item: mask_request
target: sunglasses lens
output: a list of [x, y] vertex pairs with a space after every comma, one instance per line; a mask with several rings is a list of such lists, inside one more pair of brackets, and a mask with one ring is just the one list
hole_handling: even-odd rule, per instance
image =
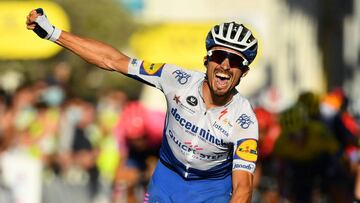
[[216, 51], [212, 51], [212, 54], [210, 60], [219, 64], [221, 64], [227, 57], [227, 52], [222, 51], [218, 50], [214, 50]]
[[244, 67], [243, 63], [244, 61], [244, 59], [240, 56], [236, 54], [220, 50], [213, 50], [211, 53], [211, 55], [209, 57], [210, 60], [218, 64], [221, 64], [227, 57], [229, 60], [230, 66], [234, 68]]
[[229, 57], [230, 66], [233, 67], [243, 67], [244, 65], [243, 66], [244, 59], [241, 57], [235, 54], [231, 54]]

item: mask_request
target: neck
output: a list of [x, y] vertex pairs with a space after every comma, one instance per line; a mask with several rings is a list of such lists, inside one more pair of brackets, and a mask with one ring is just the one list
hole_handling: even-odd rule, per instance
[[229, 91], [227, 94], [223, 95], [220, 96], [215, 94], [211, 89], [209, 85], [207, 80], [206, 79], [203, 83], [202, 88], [203, 97], [206, 107], [208, 108], [220, 106], [223, 106], [229, 102], [235, 94], [236, 92], [236, 90]]

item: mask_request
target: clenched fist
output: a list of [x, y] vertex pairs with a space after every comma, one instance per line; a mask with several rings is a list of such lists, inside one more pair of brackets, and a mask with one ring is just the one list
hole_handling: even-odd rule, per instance
[[32, 10], [27, 17], [26, 23], [27, 27], [27, 29], [32, 30], [40, 37], [54, 42], [60, 37], [61, 31], [61, 30], [52, 25], [47, 18], [42, 8], [37, 8], [39, 9]]

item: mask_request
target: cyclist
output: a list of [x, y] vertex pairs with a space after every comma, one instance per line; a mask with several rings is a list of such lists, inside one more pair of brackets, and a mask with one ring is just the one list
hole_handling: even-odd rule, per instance
[[[161, 111], [150, 110], [138, 101], [130, 101], [124, 106], [120, 117], [115, 128], [115, 133], [117, 137], [121, 157], [121, 161], [118, 167], [114, 181], [114, 199], [121, 199], [123, 197], [117, 188], [127, 189], [127, 200], [130, 202], [139, 202], [143, 196], [141, 193], [135, 191], [143, 191], [146, 187], [156, 165], [158, 158], [159, 147], [161, 143], [162, 133], [164, 126], [165, 114]], [[147, 122], [151, 120], [153, 122]]]
[[27, 28], [43, 38], [54, 42], [78, 55], [86, 61], [106, 70], [119, 72], [146, 84], [160, 89], [166, 97], [168, 107], [160, 152], [160, 158], [148, 187], [144, 202], [250, 202], [253, 188], [253, 174], [256, 168], [257, 152], [258, 128], [256, 117], [248, 100], [239, 94], [235, 87], [239, 84], [241, 78], [249, 72], [249, 66], [257, 54], [257, 41], [251, 32], [244, 25], [232, 22], [215, 25], [209, 32], [206, 38], [206, 44], [207, 54], [204, 58], [206, 73], [191, 71], [175, 65], [163, 63], [151, 63], [138, 59], [129, 57], [112, 47], [96, 40], [84, 38], [59, 29], [52, 25], [44, 14], [42, 9], [31, 10], [27, 18]]

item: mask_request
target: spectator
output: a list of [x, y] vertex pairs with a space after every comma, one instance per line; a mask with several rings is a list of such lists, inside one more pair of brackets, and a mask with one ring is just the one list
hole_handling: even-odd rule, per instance
[[[117, 134], [122, 153], [122, 159], [118, 169], [116, 179], [115, 178], [116, 185], [122, 184], [126, 186], [128, 202], [139, 202], [143, 196], [144, 190], [151, 176], [158, 157], [157, 156], [161, 141], [163, 125], [165, 118], [165, 114], [160, 112], [150, 110], [138, 102], [128, 102], [125, 106], [120, 119], [117, 125]], [[141, 194], [137, 196], [136, 191], [139, 191]]]
[[276, 143], [275, 150], [275, 154], [281, 158], [283, 166], [281, 170], [283, 175], [280, 184], [281, 190], [281, 194], [295, 203], [300, 202], [313, 202], [313, 192], [322, 188], [325, 178], [326, 172], [330, 162], [328, 162], [338, 149], [338, 144], [335, 138], [323, 123], [319, 119], [318, 111], [319, 105], [318, 96], [310, 92], [304, 92], [299, 98], [296, 104], [284, 112], [280, 114], [281, 133]]
[[336, 157], [334, 157], [331, 167], [333, 171], [333, 175], [329, 178], [329, 182], [333, 189], [330, 191], [335, 202], [342, 202], [347, 199], [353, 195], [354, 186], [357, 172], [359, 158], [358, 151], [358, 141], [360, 133], [360, 129], [358, 123], [348, 110], [348, 102], [349, 102], [345, 93], [341, 88], [336, 88], [326, 94], [321, 101], [321, 115], [324, 122], [327, 126], [334, 134], [339, 144], [339, 149]]

